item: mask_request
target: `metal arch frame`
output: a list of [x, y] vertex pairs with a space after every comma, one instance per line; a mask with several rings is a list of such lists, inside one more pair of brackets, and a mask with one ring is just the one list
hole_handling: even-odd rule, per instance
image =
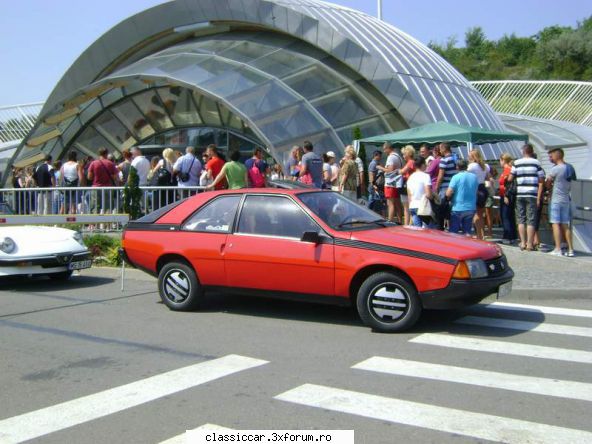
[[[498, 113], [520, 115], [551, 120], [561, 120], [585, 126], [592, 127], [592, 82], [572, 81], [539, 81], [517, 80], [499, 80], [495, 81], [475, 81], [471, 83], [477, 89]], [[499, 104], [504, 98], [516, 100], [515, 106], [507, 102]], [[545, 92], [544, 100], [539, 100], [538, 97]]]
[[[33, 103], [0, 107], [0, 144], [19, 140], [24, 138], [31, 130], [36, 122], [30, 118], [37, 119], [43, 106], [43, 102]], [[17, 138], [11, 137], [16, 135]], [[11, 134], [10, 138], [7, 134]]]

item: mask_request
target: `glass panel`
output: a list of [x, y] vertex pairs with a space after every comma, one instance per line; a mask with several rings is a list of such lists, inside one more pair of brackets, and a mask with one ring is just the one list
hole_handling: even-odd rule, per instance
[[327, 120], [332, 126], [337, 127], [366, 118], [373, 113], [371, 109], [357, 97], [353, 95], [350, 91], [346, 89], [332, 94], [312, 102], [312, 104]]
[[199, 92], [194, 92], [194, 96], [197, 104], [199, 108], [199, 112], [203, 120], [206, 125], [218, 126], [222, 126], [222, 124], [216, 103], [211, 99], [198, 93]]
[[80, 118], [83, 123], [86, 123], [93, 118], [100, 112], [101, 112], [103, 108], [99, 100], [100, 99], [94, 99], [80, 114]]
[[105, 137], [115, 146], [120, 150], [132, 147], [137, 141], [132, 135], [130, 131], [119, 122], [110, 111], [106, 111], [93, 122], [93, 126], [98, 129], [101, 134]]
[[296, 103], [299, 99], [288, 91], [284, 86], [275, 81], [270, 81], [260, 86], [239, 94], [228, 99], [232, 104], [246, 115], [253, 119], [257, 116], [289, 106]]
[[202, 123], [193, 103], [192, 97], [192, 93], [189, 89], [176, 86], [172, 87], [158, 89], [158, 93], [162, 99], [165, 107], [175, 124], [176, 125], [198, 125]]
[[218, 233], [227, 233], [231, 231], [237, 209], [242, 196], [238, 195], [219, 197], [192, 216], [185, 224], [183, 229], [192, 231]]
[[303, 233], [309, 231], [318, 232], [319, 228], [295, 203], [288, 199], [283, 197], [269, 196], [248, 196], [245, 201], [241, 214], [238, 229], [239, 233], [259, 235], [284, 237], [300, 239]]
[[104, 147], [108, 149], [113, 152], [115, 148], [100, 134], [91, 126], [86, 129], [82, 134], [76, 141], [76, 145], [82, 150], [86, 153], [91, 153], [96, 156], [100, 148]]
[[105, 107], [106, 108], [111, 105], [115, 102], [123, 98], [123, 93], [121, 89], [122, 88], [115, 88], [110, 90], [101, 96], [101, 100], [104, 108]]
[[362, 122], [358, 122], [338, 130], [337, 133], [339, 137], [345, 145], [351, 144], [353, 141], [353, 130], [355, 127], [359, 127], [363, 137], [370, 137], [386, 133], [387, 129], [384, 125], [380, 118], [376, 117]]
[[294, 75], [289, 76], [283, 80], [287, 85], [306, 98], [309, 99], [323, 95], [347, 85], [330, 73], [327, 68], [318, 66], [311, 66]]
[[132, 99], [147, 118], [150, 123], [158, 132], [174, 126], [166, 113], [164, 106], [160, 99], [153, 90], [134, 96]]
[[292, 52], [279, 50], [252, 62], [251, 65], [275, 77], [282, 77], [291, 74], [312, 64], [312, 60], [302, 57]]
[[138, 140], [142, 140], [150, 136], [155, 133], [154, 129], [142, 114], [138, 110], [134, 104], [130, 101], [127, 101], [123, 103], [111, 109], [111, 110], [120, 121], [124, 123], [126, 126]]
[[267, 78], [246, 69], [239, 69], [236, 67], [229, 64], [225, 66], [225, 71], [214, 78], [208, 81], [200, 83], [200, 88], [222, 97], [226, 97], [243, 91], [252, 89], [257, 85], [265, 82]]
[[244, 63], [248, 63], [252, 60], [257, 59], [276, 49], [276, 48], [249, 41], [245, 41], [234, 46], [217, 53], [224, 57]]
[[275, 113], [255, 122], [261, 131], [269, 138], [272, 143], [280, 142], [288, 139], [301, 138], [309, 134], [323, 130], [324, 128], [313, 113], [302, 103], [280, 110]]

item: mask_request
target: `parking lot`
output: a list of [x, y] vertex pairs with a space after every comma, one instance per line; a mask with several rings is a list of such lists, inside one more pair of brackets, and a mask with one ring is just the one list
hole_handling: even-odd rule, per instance
[[592, 304], [588, 301], [545, 301], [527, 308], [506, 303], [453, 312], [428, 312], [411, 332], [391, 335], [374, 333], [362, 325], [353, 309], [262, 299], [211, 295], [205, 311], [197, 313], [173, 313], [160, 304], [154, 279], [137, 271], [128, 270], [125, 291], [121, 292], [118, 269], [91, 269], [60, 285], [45, 279], [3, 281], [0, 293], [1, 367], [0, 442], [19, 442], [33, 439], [41, 443], [107, 442], [116, 443], [161, 443], [207, 423], [233, 429], [355, 429], [357, 443], [502, 441], [507, 442], [592, 442], [589, 408], [592, 396]]

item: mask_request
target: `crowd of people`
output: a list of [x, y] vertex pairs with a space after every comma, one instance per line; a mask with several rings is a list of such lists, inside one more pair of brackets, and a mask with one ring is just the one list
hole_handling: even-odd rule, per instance
[[267, 163], [263, 148], [255, 148], [251, 157], [242, 162], [239, 150], [229, 152], [229, 159], [214, 145], [208, 145], [200, 156], [191, 145], [183, 153], [167, 148], [149, 160], [139, 147], [123, 150], [121, 159], [117, 162], [106, 148], [99, 149], [97, 159], [88, 157], [79, 161], [76, 150], [69, 153], [65, 162], [53, 162], [49, 154], [37, 168], [13, 169], [13, 188], [44, 188], [36, 194], [33, 202], [26, 193], [20, 196], [16, 206], [38, 214], [71, 214], [87, 210], [99, 212], [110, 211], [120, 204], [113, 202], [113, 193], [58, 193], [46, 189], [58, 187], [118, 187], [128, 182], [131, 169], [135, 168], [140, 186], [169, 187], [151, 192], [152, 209], [173, 201], [176, 193], [173, 188], [201, 187], [206, 190], [261, 188], [268, 186], [268, 180], [293, 180], [312, 187], [336, 191], [354, 202], [363, 203], [393, 223], [438, 229], [483, 239], [493, 236], [493, 226], [497, 223], [503, 227], [503, 243], [518, 244], [522, 250], [531, 251], [542, 247], [538, 234], [544, 203], [548, 200], [549, 220], [553, 227], [555, 247], [551, 254], [561, 255], [564, 242], [567, 256], [574, 256], [571, 231], [570, 188], [575, 176], [575, 168], [565, 162], [563, 150], [557, 148], [549, 153], [553, 167], [546, 176], [531, 144], [523, 145], [523, 158], [515, 159], [505, 152], [499, 160], [502, 173], [486, 162], [478, 149], [471, 150], [466, 160], [458, 157], [447, 142], [433, 146], [421, 145], [418, 150], [410, 145], [400, 148], [385, 143], [382, 150], [372, 152], [366, 176], [364, 163], [352, 145], [345, 147], [343, 158], [339, 159], [332, 150], [319, 155], [308, 140], [300, 146], [294, 146], [285, 165]]

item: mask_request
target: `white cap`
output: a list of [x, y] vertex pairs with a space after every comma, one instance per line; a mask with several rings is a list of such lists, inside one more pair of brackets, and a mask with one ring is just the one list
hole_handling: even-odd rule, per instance
[[332, 151], [328, 151], [326, 154], [327, 157], [336, 158], [336, 156], [334, 152]]

